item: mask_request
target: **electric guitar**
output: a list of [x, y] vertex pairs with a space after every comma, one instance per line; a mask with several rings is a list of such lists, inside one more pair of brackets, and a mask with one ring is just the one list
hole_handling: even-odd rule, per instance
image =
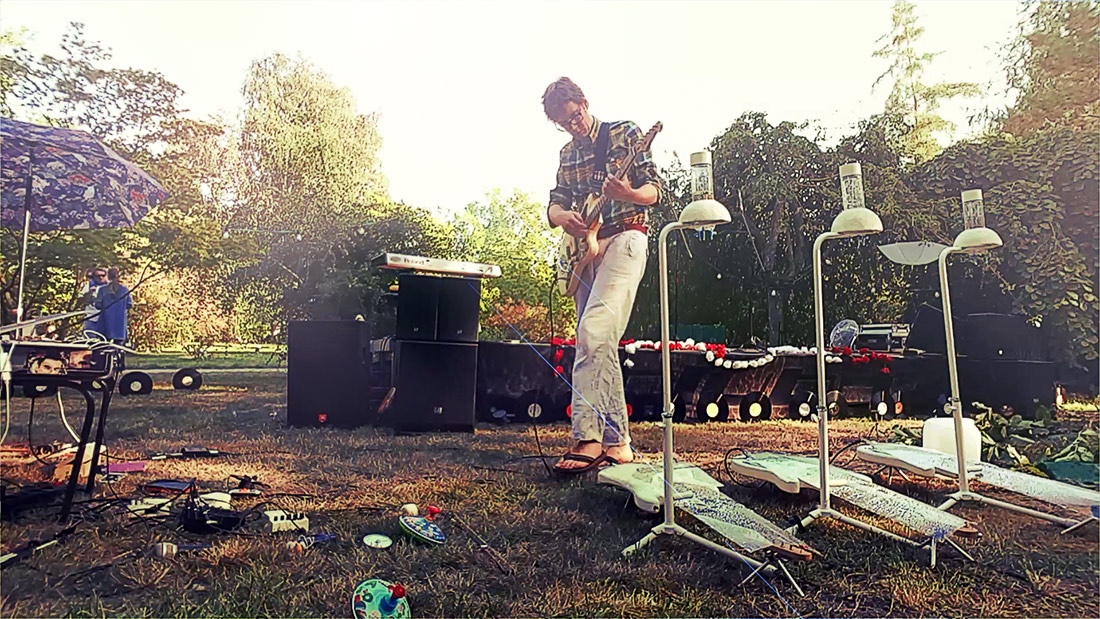
[[[584, 237], [578, 238], [564, 232], [559, 246], [555, 279], [560, 293], [572, 297], [581, 283], [581, 277], [590, 266], [599, 256], [602, 250], [597, 237], [602, 223], [601, 213], [609, 198], [598, 190], [587, 196], [579, 213], [586, 223], [587, 231]], [[638, 153], [648, 151], [655, 136], [664, 126], [658, 121], [636, 144], [631, 147], [624, 163], [614, 176], [620, 180], [626, 179], [635, 162]]]

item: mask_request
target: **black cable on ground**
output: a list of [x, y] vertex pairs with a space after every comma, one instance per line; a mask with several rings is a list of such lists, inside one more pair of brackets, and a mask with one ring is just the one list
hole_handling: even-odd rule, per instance
[[540, 439], [539, 438], [537, 430], [537, 424], [532, 423], [532, 428], [536, 444], [539, 454], [540, 460], [543, 464], [547, 474], [552, 476], [553, 474], [549, 466], [546, 461], [546, 457], [542, 448]]
[[737, 480], [729, 468], [728, 461], [729, 456], [735, 451], [740, 451], [743, 455], [751, 457], [751, 454], [745, 449], [738, 447], [733, 447], [727, 450], [723, 458], [723, 466], [727, 475], [730, 479], [731, 482], [743, 487], [754, 490], [758, 490], [763, 486], [763, 482], [756, 485], [746, 484]]
[[860, 445], [866, 443], [865, 439], [860, 439], [845, 446], [838, 451], [834, 453], [830, 459], [830, 465], [835, 462], [839, 455], [845, 451], [855, 446]]

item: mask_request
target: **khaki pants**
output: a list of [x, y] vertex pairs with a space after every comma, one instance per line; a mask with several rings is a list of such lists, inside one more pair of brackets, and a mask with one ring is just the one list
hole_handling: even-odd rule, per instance
[[638, 287], [646, 266], [647, 236], [642, 231], [628, 230], [603, 240], [605, 247], [593, 268], [583, 275], [583, 282], [575, 294], [578, 317], [575, 361], [572, 374], [573, 381], [572, 418], [573, 438], [578, 441], [600, 441], [608, 446], [630, 443], [623, 380], [619, 361], [618, 346], [627, 326]]

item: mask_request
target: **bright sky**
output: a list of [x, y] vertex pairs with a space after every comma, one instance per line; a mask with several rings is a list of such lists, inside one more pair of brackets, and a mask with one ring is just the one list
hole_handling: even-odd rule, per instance
[[[890, 26], [891, 2], [884, 0], [840, 1], [573, 1], [569, 0], [341, 2], [167, 0], [112, 2], [91, 1], [0, 0], [0, 29], [29, 28], [32, 49], [40, 51], [56, 45], [69, 21], [84, 22], [86, 37], [112, 49], [116, 66], [159, 71], [184, 90], [183, 105], [196, 117], [239, 112], [241, 87], [251, 62], [276, 52], [305, 57], [353, 92], [361, 112], [381, 113], [382, 163], [393, 198], [448, 214], [494, 189], [527, 191], [543, 202], [553, 185], [558, 151], [567, 138], [545, 119], [539, 100], [546, 85], [564, 74], [582, 86], [596, 116], [609, 120], [632, 119], [645, 129], [659, 120], [665, 124], [652, 149], [659, 164], [666, 165], [676, 153], [683, 162], [746, 111], [766, 111], [773, 122], [809, 120], [827, 128], [833, 140], [882, 108], [890, 87], [885, 81], [872, 94], [871, 85], [887, 64], [870, 56]], [[1002, 104], [1003, 75], [995, 52], [1013, 36], [1019, 4], [1007, 0], [957, 1], [916, 2], [924, 51], [941, 51], [925, 80], [993, 82], [986, 100], [948, 105], [941, 111], [967, 135], [966, 116], [988, 104]]]

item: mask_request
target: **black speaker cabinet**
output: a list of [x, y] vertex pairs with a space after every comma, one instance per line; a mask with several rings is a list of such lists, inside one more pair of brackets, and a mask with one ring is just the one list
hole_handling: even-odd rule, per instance
[[[942, 310], [929, 304], [922, 304], [917, 311], [906, 342], [906, 347], [934, 353], [946, 353], [946, 338]], [[959, 327], [959, 322], [955, 321], [955, 331], [958, 335]]]
[[350, 428], [370, 423], [372, 411], [368, 411], [371, 328], [369, 323], [358, 321], [291, 321], [288, 326], [287, 408], [289, 426], [312, 427], [330, 426]]
[[398, 308], [396, 338], [402, 340], [438, 341], [451, 342], [476, 342], [478, 337], [480, 298], [480, 280], [476, 278], [444, 277], [408, 274], [399, 275]]
[[1039, 329], [1028, 324], [1024, 316], [987, 313], [969, 314], [966, 318], [966, 328], [961, 334], [956, 329], [959, 353], [981, 359], [1011, 359], [1041, 361], [1046, 359], [1045, 345]]
[[396, 341], [393, 365], [393, 384], [396, 390], [392, 404], [386, 412], [383, 422], [399, 431], [474, 431], [477, 357], [477, 344], [410, 341]]
[[403, 274], [398, 277], [398, 303], [396, 333], [396, 338], [403, 340], [420, 340], [433, 341], [437, 339], [437, 323], [439, 300], [439, 277]]
[[437, 336], [438, 341], [463, 342], [477, 342], [480, 304], [480, 279], [470, 278], [449, 277], [439, 279]]

